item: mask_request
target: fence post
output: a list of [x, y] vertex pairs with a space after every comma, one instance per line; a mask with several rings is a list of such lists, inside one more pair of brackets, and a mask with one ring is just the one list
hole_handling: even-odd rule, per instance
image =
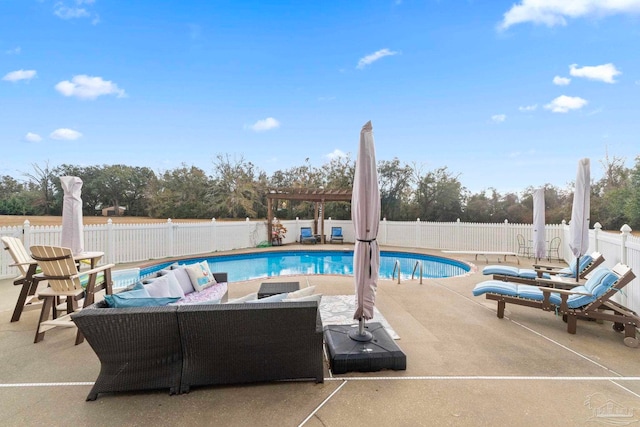
[[211, 251], [214, 252], [218, 250], [217, 245], [216, 226], [216, 221], [215, 217], [211, 219], [211, 221], [212, 233], [211, 233], [213, 241], [211, 244]]
[[[510, 251], [511, 248], [506, 247], [504, 246], [508, 244], [510, 245], [513, 243], [507, 243], [511, 241], [512, 240], [507, 238], [509, 233], [508, 234], [509, 224], [508, 219], [504, 219], [503, 235], [503, 239], [502, 237], [503, 242], [501, 246], [501, 250], [506, 251]], [[519, 251], [512, 251], [510, 252], [515, 252], [517, 253]]]
[[596, 222], [593, 227], [594, 229], [594, 250], [595, 252], [599, 252], [599, 233], [602, 228], [602, 225], [598, 222]]
[[418, 248], [418, 236], [420, 232], [420, 218], [417, 218], [416, 223], [416, 230], [414, 234], [415, 237], [414, 242], [414, 247]]
[[386, 217], [383, 217], [382, 222], [382, 228], [381, 226], [383, 237], [382, 241], [379, 241], [379, 244], [387, 244], [387, 238], [388, 234], [387, 229], [388, 226]]
[[621, 252], [621, 263], [627, 265], [627, 240], [632, 230], [630, 226], [628, 224], [624, 224], [620, 229], [621, 233], [621, 244], [620, 248]]
[[174, 243], [172, 222], [171, 218], [168, 218], [167, 221], [166, 229], [167, 245], [167, 252], [169, 252], [164, 255], [166, 256], [173, 256], [174, 252]]
[[464, 249], [460, 247], [461, 237], [461, 222], [460, 218], [457, 218], [456, 222], [455, 241], [455, 246], [452, 248], [447, 248], [450, 249], [455, 249], [453, 250], [460, 249], [458, 250]]
[[30, 222], [29, 220], [25, 220], [23, 224], [23, 242], [24, 245], [27, 249], [31, 246], [30, 241]]
[[114, 240], [115, 240], [113, 228], [113, 222], [110, 217], [107, 221], [107, 237], [106, 258], [105, 262], [110, 263], [115, 263], [114, 250]]

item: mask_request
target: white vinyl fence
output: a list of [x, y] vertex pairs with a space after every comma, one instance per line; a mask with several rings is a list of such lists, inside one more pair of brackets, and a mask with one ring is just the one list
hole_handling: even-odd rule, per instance
[[[102, 251], [106, 254], [100, 262], [118, 264], [196, 255], [229, 250], [255, 247], [267, 240], [267, 221], [218, 221], [186, 223], [174, 223], [169, 219], [166, 223], [146, 224], [113, 224], [109, 219], [104, 225], [85, 225], [84, 230], [85, 251]], [[382, 220], [377, 241], [382, 245], [389, 246], [443, 250], [518, 251], [517, 235], [522, 234], [527, 242], [533, 239], [533, 225], [504, 223], [490, 224], [456, 222], [390, 221]], [[597, 222], [590, 232], [590, 252], [598, 251], [603, 254], [606, 266], [611, 267], [619, 262], [629, 265], [637, 275], [640, 271], [640, 238], [631, 235], [631, 229], [626, 225], [618, 232], [603, 232]], [[22, 226], [10, 227], [0, 227], [0, 235], [21, 237], [26, 247], [37, 244], [60, 245], [61, 226], [31, 226], [26, 220]], [[546, 241], [556, 237], [561, 237], [560, 257], [569, 262], [573, 257], [569, 248], [569, 226], [564, 223], [546, 226]], [[640, 312], [640, 279], [635, 279], [618, 298], [620, 302], [636, 312]], [[300, 228], [313, 226], [313, 220], [282, 220], [287, 232], [282, 244], [299, 242]], [[329, 236], [333, 226], [343, 227], [344, 242], [355, 242], [354, 231], [351, 220], [334, 220], [330, 218], [324, 222], [324, 236]], [[9, 265], [12, 261], [7, 251], [0, 251], [0, 279], [14, 277], [18, 271]]]

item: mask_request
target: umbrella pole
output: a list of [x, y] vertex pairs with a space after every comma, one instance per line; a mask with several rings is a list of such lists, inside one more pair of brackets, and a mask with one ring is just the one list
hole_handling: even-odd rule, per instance
[[359, 321], [358, 330], [349, 332], [349, 337], [353, 340], [360, 342], [368, 342], [372, 340], [373, 336], [370, 332], [365, 330], [365, 321], [364, 317], [360, 317]]
[[580, 256], [577, 256], [576, 263], [576, 282], [579, 282], [580, 272]]

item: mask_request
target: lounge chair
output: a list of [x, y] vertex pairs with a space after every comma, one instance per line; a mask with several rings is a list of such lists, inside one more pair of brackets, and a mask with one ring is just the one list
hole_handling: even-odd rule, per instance
[[[556, 265], [533, 264], [534, 269], [520, 269], [515, 267], [503, 265], [488, 265], [483, 270], [483, 275], [493, 275], [493, 279], [497, 280], [517, 282], [519, 283], [535, 285], [540, 278], [553, 280], [553, 277], [564, 278], [575, 278], [576, 264], [575, 258], [572, 263], [567, 267], [562, 268]], [[595, 252], [590, 255], [586, 255], [580, 258], [581, 271], [579, 278], [584, 281], [586, 275], [593, 271], [597, 267], [604, 262], [603, 256], [599, 252]]]
[[614, 331], [625, 331], [624, 344], [630, 347], [638, 347], [639, 341], [636, 336], [636, 329], [640, 324], [640, 317], [633, 311], [610, 299], [636, 277], [628, 266], [618, 263], [613, 269], [602, 267], [594, 271], [583, 285], [575, 286], [570, 289], [563, 289], [535, 286], [513, 282], [506, 282], [498, 280], [489, 280], [477, 284], [473, 290], [473, 296], [485, 295], [487, 299], [497, 301], [497, 317], [503, 319], [506, 303], [531, 307], [561, 314], [567, 323], [567, 330], [571, 335], [576, 333], [578, 319], [586, 319], [605, 320], [613, 322]]
[[343, 243], [343, 240], [342, 227], [331, 227], [330, 243], [336, 242]]
[[[34, 276], [39, 280], [47, 280], [49, 287], [41, 290], [38, 297], [43, 300], [42, 308], [34, 341], [36, 343], [42, 340], [46, 331], [58, 326], [65, 327], [76, 327], [69, 315], [78, 309], [78, 301], [84, 299], [83, 308], [93, 303], [97, 291], [104, 290], [108, 294], [112, 294], [112, 284], [111, 269], [115, 264], [108, 264], [78, 273], [77, 265], [70, 248], [50, 246], [31, 246], [31, 258], [37, 261], [43, 273]], [[66, 297], [67, 307], [67, 315], [55, 318], [49, 320], [49, 315], [56, 304], [57, 298], [62, 296]], [[79, 330], [76, 337], [76, 344], [83, 342], [84, 338]]]
[[317, 243], [317, 240], [312, 231], [311, 227], [301, 227], [300, 230], [300, 243], [304, 244], [306, 243], [313, 244]]
[[5, 247], [11, 256], [14, 262], [8, 266], [17, 267], [19, 271], [19, 276], [15, 278], [13, 284], [16, 286], [22, 286], [13, 314], [11, 318], [11, 323], [19, 320], [23, 311], [33, 309], [40, 308], [42, 304], [37, 295], [38, 280], [33, 278], [38, 266], [36, 261], [31, 258], [21, 240], [15, 237], [3, 236], [1, 239]]
[[[574, 258], [568, 267], [559, 267], [555, 265], [537, 264], [532, 264], [538, 275], [538, 277], [542, 277], [543, 273], [554, 275], [561, 277], [575, 278], [577, 270], [576, 266], [577, 262], [577, 258]], [[594, 252], [591, 254], [583, 255], [580, 259], [580, 271], [579, 278], [583, 279], [598, 267], [604, 262], [604, 258], [600, 252]]]

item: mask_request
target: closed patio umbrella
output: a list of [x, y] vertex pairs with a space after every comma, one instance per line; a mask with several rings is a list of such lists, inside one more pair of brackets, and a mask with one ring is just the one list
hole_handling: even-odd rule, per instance
[[[587, 157], [579, 161], [575, 186], [570, 225], [570, 240], [569, 245], [572, 252], [576, 258], [576, 271], [579, 272], [580, 261], [580, 257], [588, 252], [589, 246], [590, 199], [590, 161]], [[576, 274], [576, 281], [579, 281], [579, 274]]]
[[83, 222], [82, 219], [82, 207], [81, 190], [83, 182], [79, 177], [69, 176], [60, 177], [62, 187], [64, 194], [63, 201], [61, 246], [66, 247], [71, 249], [73, 255], [77, 255], [84, 252]]
[[354, 319], [359, 320], [359, 329], [350, 335], [354, 340], [365, 341], [372, 338], [364, 329], [364, 322], [373, 318], [377, 283], [379, 274], [380, 258], [379, 246], [376, 240], [378, 234], [380, 213], [380, 199], [372, 125], [369, 120], [363, 127], [360, 134], [359, 148], [356, 163], [352, 195], [351, 213], [355, 232], [354, 264], [355, 298], [356, 309], [354, 315]]
[[545, 212], [544, 188], [534, 190], [533, 195], [533, 246], [534, 258], [539, 259], [545, 257], [546, 253]]

